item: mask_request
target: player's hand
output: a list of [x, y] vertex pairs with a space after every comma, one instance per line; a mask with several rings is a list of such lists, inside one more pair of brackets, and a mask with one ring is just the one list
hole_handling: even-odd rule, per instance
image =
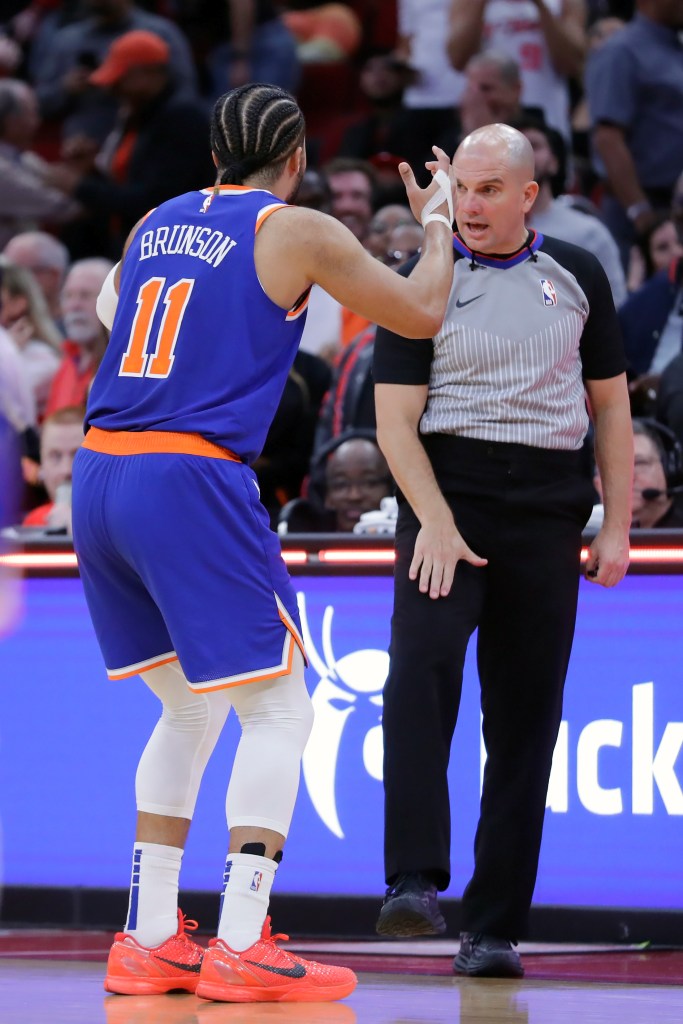
[[[441, 192], [440, 186], [434, 181], [426, 188], [421, 188], [417, 183], [411, 167], [406, 162], [399, 163], [398, 169], [406, 189], [406, 195], [412, 211], [417, 220], [421, 222], [423, 208], [431, 197]], [[450, 161], [446, 153], [438, 147], [434, 146], [432, 150], [435, 155], [435, 160], [426, 162], [425, 166], [434, 175], [437, 170], [442, 170], [451, 180], [451, 166]], [[445, 198], [443, 202], [432, 211], [448, 217], [448, 207]]]
[[626, 573], [629, 563], [629, 531], [615, 530], [603, 526], [590, 545], [585, 570], [586, 579], [590, 582], [606, 587], [612, 587], [619, 583]]
[[409, 571], [409, 579], [419, 581], [419, 590], [434, 599], [449, 595], [458, 561], [463, 560], [477, 567], [484, 567], [488, 561], [475, 554], [464, 541], [451, 517], [446, 517], [437, 522], [423, 524], [416, 539], [413, 559]]

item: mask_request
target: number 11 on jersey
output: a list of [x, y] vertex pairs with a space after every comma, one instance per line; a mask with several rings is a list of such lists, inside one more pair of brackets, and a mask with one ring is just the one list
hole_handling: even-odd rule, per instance
[[[119, 376], [162, 378], [168, 377], [174, 362], [174, 352], [182, 321], [194, 284], [194, 279], [181, 279], [165, 290], [166, 279], [157, 277], [148, 280], [140, 287], [137, 298], [137, 309], [126, 350], [121, 361]], [[155, 314], [162, 294], [165, 308], [156, 339], [156, 350], [149, 356], [148, 349]]]

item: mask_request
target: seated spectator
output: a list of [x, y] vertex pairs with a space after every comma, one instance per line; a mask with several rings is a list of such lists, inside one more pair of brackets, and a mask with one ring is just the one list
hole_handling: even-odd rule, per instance
[[32, 273], [43, 293], [51, 317], [59, 325], [61, 315], [60, 298], [70, 259], [69, 252], [62, 242], [50, 234], [40, 231], [28, 231], [13, 236], [6, 245], [3, 254], [9, 261], [28, 270]]
[[629, 385], [632, 409], [635, 415], [651, 415], [654, 411], [660, 375], [668, 364], [681, 352], [683, 293], [683, 256], [670, 263], [669, 269], [660, 271], [643, 284], [620, 308], [618, 312], [631, 379]]
[[375, 206], [377, 181], [375, 171], [367, 161], [348, 157], [340, 157], [331, 161], [323, 167], [322, 172], [331, 191], [331, 202], [330, 213], [350, 230], [360, 242], [364, 245]]
[[66, 164], [53, 166], [50, 179], [54, 186], [75, 197], [87, 213], [87, 220], [78, 224], [72, 232], [63, 236], [72, 252], [82, 256], [106, 253], [115, 259], [119, 257], [131, 228], [148, 211], [171, 197], [213, 183], [215, 172], [208, 146], [208, 112], [198, 99], [184, 95], [173, 82], [170, 63], [171, 50], [164, 40], [150, 32], [134, 31], [121, 36], [113, 42], [102, 65], [89, 77], [92, 83], [111, 92], [118, 101], [118, 124], [96, 157], [91, 150], [74, 147]]
[[278, 527], [279, 533], [324, 532], [351, 532], [363, 513], [379, 508], [381, 499], [391, 495], [393, 485], [387, 464], [377, 444], [372, 431], [354, 431], [336, 438], [315, 455], [311, 468], [308, 497], [290, 502], [281, 512]]
[[42, 419], [50, 386], [60, 363], [60, 352], [63, 339], [49, 313], [44, 296], [31, 272], [8, 261], [2, 256], [2, 277], [0, 285], [0, 323], [11, 335], [21, 355], [36, 404], [38, 419]]
[[84, 412], [83, 407], [65, 407], [47, 417], [42, 426], [40, 438], [40, 470], [39, 477], [49, 498], [48, 503], [37, 507], [26, 515], [22, 525], [46, 527], [55, 530], [63, 530], [71, 534], [71, 482], [73, 461], [76, 453], [81, 446], [84, 436], [83, 426]]
[[583, 0], [565, 0], [561, 3], [535, 2], [522, 5], [516, 0], [452, 0], [448, 36], [448, 51], [453, 67], [463, 70], [471, 58], [482, 51], [497, 51], [515, 60], [521, 69], [522, 81], [522, 103], [528, 107], [541, 108], [546, 122], [561, 133], [565, 139], [570, 140], [570, 103], [569, 76], [580, 77], [586, 50], [586, 10]]
[[129, 0], [84, 0], [85, 17], [82, 10], [77, 20], [56, 30], [44, 52], [44, 58], [34, 69], [36, 88], [43, 118], [63, 122], [63, 138], [84, 137], [98, 149], [114, 125], [117, 104], [114, 98], [102, 90], [94, 89], [89, 76], [102, 62], [112, 43], [126, 32], [141, 30], [151, 32], [162, 38], [169, 45], [175, 83], [188, 94], [196, 94], [197, 78], [195, 66], [187, 39], [177, 25], [167, 18], [142, 9]]
[[380, 499], [391, 495], [393, 487], [392, 479], [385, 459], [376, 442], [361, 438], [351, 438], [340, 445], [329, 455], [326, 466], [325, 507], [333, 512], [336, 518], [335, 529], [340, 532], [352, 532], [362, 513], [379, 508]]
[[77, 216], [81, 212], [78, 204], [48, 183], [49, 164], [31, 150], [40, 124], [35, 92], [24, 82], [13, 79], [0, 79], [0, 251], [14, 234], [45, 224], [61, 224]]
[[388, 239], [392, 230], [400, 225], [416, 224], [415, 219], [409, 207], [402, 204], [389, 204], [378, 209], [370, 222], [364, 244], [367, 251], [380, 260], [385, 261], [388, 245]]
[[302, 207], [318, 210], [329, 214], [331, 206], [331, 193], [328, 183], [320, 172], [309, 167], [305, 171], [295, 198], [296, 205]]
[[270, 514], [272, 526], [276, 526], [280, 511], [285, 504], [299, 495], [312, 458], [315, 429], [321, 404], [330, 384], [331, 372], [329, 365], [318, 356], [299, 350], [289, 374], [277, 411], [269, 429], [263, 449], [253, 466], [258, 478], [261, 502]]
[[666, 270], [673, 260], [683, 256], [683, 246], [678, 226], [669, 212], [660, 212], [653, 215], [652, 221], [638, 238], [636, 244], [631, 250], [628, 273], [628, 287], [630, 292], [634, 292], [647, 280], [659, 271]]
[[421, 224], [413, 220], [412, 223], [406, 224], [402, 223], [395, 226], [389, 235], [384, 261], [392, 269], [397, 270], [409, 260], [419, 255], [424, 239], [424, 230]]
[[601, 263], [610, 283], [615, 306], [620, 305], [626, 298], [626, 283], [617, 245], [606, 227], [599, 219], [557, 201], [553, 193], [553, 184], [557, 179], [564, 161], [563, 152], [564, 145], [561, 135], [537, 120], [525, 117], [514, 124], [527, 138], [533, 147], [535, 164], [535, 178], [540, 188], [532, 208], [526, 216], [526, 225], [544, 234], [581, 246], [594, 254]]
[[[634, 474], [632, 494], [632, 528], [649, 529], [683, 529], [683, 500], [674, 492], [683, 491], [683, 449], [673, 433], [652, 419], [634, 419]], [[596, 474], [594, 482], [597, 492], [602, 497], [601, 479]]]
[[488, 123], [508, 123], [520, 116], [522, 112], [521, 100], [522, 86], [519, 64], [512, 57], [494, 52], [476, 54], [468, 62], [465, 68], [465, 88], [461, 97], [459, 108], [460, 132], [461, 138]]
[[454, 153], [463, 137], [480, 127], [492, 123], [503, 123], [514, 124], [523, 116], [533, 116], [543, 122], [543, 111], [539, 108], [521, 106], [522, 81], [518, 63], [511, 56], [491, 51], [475, 55], [470, 59], [465, 69], [465, 86], [460, 98], [459, 106], [454, 110], [452, 123], [448, 130], [440, 136], [438, 143], [447, 153]]
[[[675, 435], [680, 444], [683, 445], [683, 353], [680, 353], [668, 363], [661, 373], [657, 392], [656, 411], [657, 420], [667, 426]], [[683, 338], [683, 305], [678, 308], [678, 317]]]
[[108, 338], [96, 312], [96, 302], [103, 284], [113, 264], [109, 260], [93, 258], [75, 262], [68, 272], [62, 295], [62, 317], [66, 334], [61, 362], [53, 379], [48, 396], [45, 412], [46, 417], [66, 406], [85, 406], [91, 383], [105, 350]]

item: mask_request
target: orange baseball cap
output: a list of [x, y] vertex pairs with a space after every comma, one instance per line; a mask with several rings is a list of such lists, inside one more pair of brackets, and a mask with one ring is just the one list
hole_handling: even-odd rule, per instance
[[133, 30], [122, 35], [112, 42], [100, 67], [91, 74], [89, 81], [96, 85], [107, 86], [114, 84], [129, 70], [134, 67], [167, 64], [170, 60], [170, 47], [160, 36], [146, 30]]

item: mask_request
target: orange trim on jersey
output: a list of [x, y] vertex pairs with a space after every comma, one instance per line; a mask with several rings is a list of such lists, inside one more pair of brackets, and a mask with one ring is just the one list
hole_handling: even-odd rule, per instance
[[205, 192], [217, 192], [221, 193], [235, 191], [235, 192], [246, 191], [268, 191], [251, 186], [232, 184], [222, 184], [224, 185], [208, 186], [200, 191]]
[[291, 321], [297, 319], [306, 309], [308, 305], [310, 297], [310, 288], [308, 288], [301, 299], [291, 309], [287, 311], [286, 318], [287, 321]]
[[305, 664], [308, 664], [308, 660], [305, 651], [302, 640], [292, 623], [287, 618], [279, 607], [278, 609], [278, 613], [283, 623], [299, 648], [304, 659]]
[[126, 669], [119, 671], [115, 670], [107, 671], [108, 678], [112, 680], [121, 680], [135, 676], [156, 668], [166, 665], [179, 660], [177, 654], [159, 660], [131, 670]]
[[128, 455], [168, 453], [173, 454], [196, 455], [236, 462], [242, 461], [233, 452], [210, 441], [198, 434], [192, 433], [148, 430], [144, 431], [108, 431], [92, 426], [87, 433], [82, 446], [87, 449], [109, 455]]
[[265, 221], [270, 215], [279, 210], [288, 208], [288, 204], [279, 203], [275, 203], [264, 208], [259, 215], [255, 224], [255, 234], [257, 233]]

